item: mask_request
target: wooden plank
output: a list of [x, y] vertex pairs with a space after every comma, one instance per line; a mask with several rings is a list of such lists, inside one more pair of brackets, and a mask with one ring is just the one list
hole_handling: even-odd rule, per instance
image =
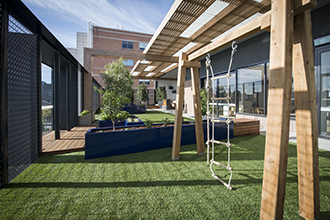
[[189, 61], [183, 60], [179, 62], [181, 63], [180, 64], [181, 66], [191, 68], [189, 67], [194, 68], [199, 68], [201, 67], [201, 63], [199, 62], [193, 61]]
[[261, 205], [260, 219], [283, 219], [284, 200], [286, 179], [288, 152], [290, 112], [292, 73], [292, 54], [293, 32], [293, 20], [294, 16], [293, 12], [294, 0], [273, 0], [271, 14], [272, 18], [271, 23], [270, 58], [269, 68], [270, 68], [268, 104], [267, 130], [265, 152], [263, 181]]
[[140, 52], [130, 51], [122, 51], [112, 50], [100, 49], [88, 48], [84, 48], [84, 51], [93, 57], [113, 57], [115, 58], [122, 57], [125, 59], [142, 60], [144, 59], [150, 61], [155, 61], [167, 63], [174, 63], [178, 62], [178, 58], [176, 57], [169, 56], [157, 55], [144, 54]]
[[[232, 4], [229, 4], [226, 8], [221, 11], [216, 15], [209, 21], [205, 24], [198, 30], [193, 34], [190, 37], [192, 41], [198, 43], [194, 40], [211, 28], [218, 22], [226, 16], [228, 15], [236, 8], [241, 4], [243, 3], [241, 2], [236, 5]], [[203, 41], [202, 43], [204, 43]]]
[[295, 0], [295, 15], [297, 15], [306, 11], [307, 10], [308, 10], [316, 6], [317, 4], [317, 0]]
[[201, 156], [205, 155], [204, 137], [203, 130], [202, 114], [201, 109], [201, 101], [200, 90], [199, 79], [200, 81], [199, 74], [199, 70], [196, 66], [195, 68], [191, 68], [191, 72], [192, 88], [194, 107], [195, 125], [196, 140], [197, 150], [197, 154]]
[[[184, 93], [185, 83], [186, 67], [179, 66], [178, 69], [177, 83], [176, 104], [175, 114], [174, 131], [173, 135], [172, 156], [172, 160], [178, 160], [180, 155], [181, 134], [182, 130], [182, 115], [183, 107]], [[179, 61], [186, 60], [188, 56], [184, 53], [180, 53], [179, 60]]]
[[320, 214], [319, 188], [318, 139], [315, 84], [313, 46], [313, 42], [310, 10], [295, 16], [294, 29], [293, 60], [294, 86], [296, 122], [297, 146], [299, 194], [299, 212], [302, 217], [306, 219], [317, 219]]

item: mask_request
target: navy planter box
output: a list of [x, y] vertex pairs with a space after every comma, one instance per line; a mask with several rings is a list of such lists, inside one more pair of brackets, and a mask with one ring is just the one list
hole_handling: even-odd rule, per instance
[[[112, 129], [113, 125], [113, 124], [111, 120], [100, 120], [99, 123], [99, 127], [111, 127]], [[125, 121], [117, 120], [116, 119], [115, 124], [116, 128], [118, 126], [125, 126], [126, 121], [125, 123]]]
[[[123, 121], [119, 120], [118, 119], [115, 123], [116, 128], [118, 125], [118, 127], [125, 126], [129, 126], [133, 125], [131, 126], [143, 125], [144, 123], [144, 122], [134, 115], [133, 115], [135, 119], [139, 120], [135, 122], [128, 122], [127, 120]], [[106, 128], [104, 127], [111, 128], [113, 127], [113, 124], [111, 120], [101, 121], [103, 120], [99, 121], [99, 127]]]
[[138, 106], [134, 105], [132, 106], [126, 106], [122, 109], [125, 111], [129, 112], [129, 114], [133, 114], [144, 113], [146, 112], [146, 108], [145, 104], [144, 106]]
[[[97, 133], [92, 133], [93, 131], [100, 130], [105, 130], [102, 128], [90, 129], [85, 135], [85, 159], [89, 159], [119, 155], [134, 153], [163, 148], [171, 147], [173, 139], [173, 126], [169, 127], [161, 127], [146, 129], [140, 129], [117, 131]], [[181, 145], [196, 144], [195, 126], [194, 124], [182, 125]], [[222, 140], [227, 138], [227, 127], [226, 123], [215, 123], [215, 140]], [[233, 122], [230, 125], [230, 138], [233, 138]], [[204, 138], [206, 142], [206, 123], [203, 124]]]

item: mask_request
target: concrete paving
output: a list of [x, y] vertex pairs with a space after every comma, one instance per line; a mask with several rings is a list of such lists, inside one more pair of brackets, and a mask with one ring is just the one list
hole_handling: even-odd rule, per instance
[[[319, 149], [323, 149], [329, 151], [330, 151], [330, 139], [321, 138], [319, 137], [318, 139]], [[173, 109], [169, 110], [157, 109], [148, 109], [148, 111], [160, 111], [175, 114], [175, 110]], [[289, 142], [296, 143], [297, 143], [296, 136], [296, 134], [294, 133], [290, 133], [289, 138]], [[192, 115], [186, 114], [188, 113], [183, 113], [183, 116], [186, 117], [194, 119], [194, 116]], [[266, 135], [266, 131], [265, 129], [261, 129], [260, 132], [260, 134], [265, 136]]]

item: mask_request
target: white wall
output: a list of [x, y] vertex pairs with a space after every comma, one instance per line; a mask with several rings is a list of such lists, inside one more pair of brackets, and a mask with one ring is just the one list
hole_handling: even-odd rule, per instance
[[[158, 87], [162, 87], [165, 86], [166, 88], [167, 95], [167, 99], [170, 99], [172, 102], [172, 100], [176, 100], [176, 93], [173, 93], [171, 92], [177, 89], [177, 84], [176, 86], [177, 81], [175, 80], [158, 80]], [[169, 86], [172, 86], [173, 88], [174, 89], [169, 89]]]

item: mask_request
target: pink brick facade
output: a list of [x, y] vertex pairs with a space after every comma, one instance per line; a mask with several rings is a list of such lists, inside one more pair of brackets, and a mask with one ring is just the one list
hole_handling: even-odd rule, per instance
[[[140, 43], [144, 43], [147, 44], [151, 40], [152, 35], [148, 34], [130, 31], [114, 29], [101, 27], [93, 27], [93, 48], [96, 49], [122, 51], [126, 51], [143, 52], [143, 50], [140, 50]], [[104, 70], [104, 66], [108, 63], [116, 60], [120, 57], [104, 57], [92, 56], [92, 69], [91, 71], [94, 78], [102, 85], [100, 73]], [[126, 49], [122, 48], [122, 41], [126, 41], [133, 42], [133, 49]], [[131, 65], [127, 65], [128, 69], [131, 70], [135, 64], [137, 60], [132, 60]], [[150, 87], [154, 88], [153, 82], [150, 82]], [[138, 86], [138, 81], [135, 80], [135, 85]]]

